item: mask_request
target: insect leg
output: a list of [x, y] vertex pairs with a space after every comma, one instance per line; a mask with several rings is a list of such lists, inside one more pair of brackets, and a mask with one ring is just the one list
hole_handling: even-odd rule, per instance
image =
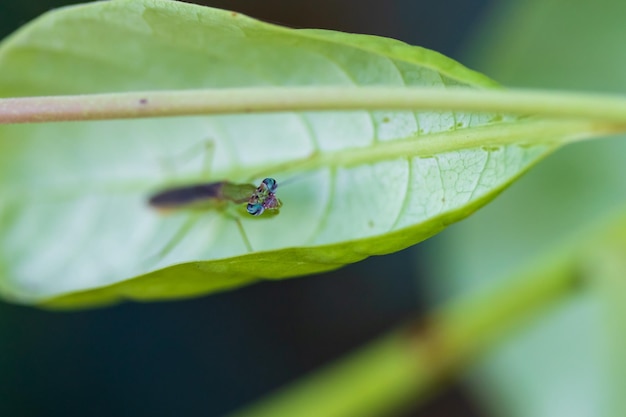
[[215, 140], [208, 138], [200, 142], [194, 144], [190, 147], [177, 154], [161, 158], [160, 163], [166, 173], [173, 177], [176, 172], [176, 167], [189, 162], [200, 155], [202, 156], [201, 174], [203, 179], [208, 179], [210, 176], [211, 167], [215, 148]]
[[[207, 179], [211, 178], [210, 177], [210, 168], [213, 160], [215, 149], [215, 141], [211, 139], [207, 139], [204, 143], [204, 149], [205, 153], [204, 157], [203, 166], [202, 176]], [[253, 249], [241, 222], [241, 219], [236, 215], [226, 215], [232, 217], [242, 237], [242, 239], [248, 251], [249, 252], [253, 252]]]
[[232, 217], [236, 224], [242, 237], [242, 239], [248, 251], [249, 252], [253, 252], [253, 250], [250, 242], [244, 229], [240, 218], [234, 215], [230, 217]]
[[159, 250], [156, 254], [152, 255], [146, 259], [146, 262], [153, 265], [161, 260], [171, 252], [174, 248], [184, 237], [192, 228], [199, 219], [199, 213], [191, 213], [189, 217], [185, 221], [183, 224], [169, 240], [163, 248]]
[[211, 168], [215, 151], [215, 141], [209, 138], [203, 142], [204, 150], [204, 156], [202, 168], [202, 177], [207, 180], [210, 178]]

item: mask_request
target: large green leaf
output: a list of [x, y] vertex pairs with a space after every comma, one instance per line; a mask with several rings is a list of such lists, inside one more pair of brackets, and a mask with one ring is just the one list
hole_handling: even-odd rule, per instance
[[[0, 288], [4, 296], [19, 302], [61, 306], [98, 305], [126, 298], [144, 300], [185, 297], [237, 286], [262, 278], [284, 278], [332, 269], [371, 255], [388, 253], [414, 244], [476, 210], [552, 148], [516, 145], [451, 149], [445, 145], [472, 129], [516, 125], [510, 116], [456, 112], [354, 111], [191, 117], [165, 119], [2, 126], [0, 130]], [[365, 86], [370, 85], [495, 87], [492, 81], [439, 54], [389, 39], [316, 30], [293, 30], [262, 23], [239, 14], [170, 1], [117, 1], [66, 8], [46, 14], [5, 41], [0, 49], [0, 96], [76, 94], [140, 90], [309, 85]], [[207, 180], [202, 171], [204, 151], [192, 152], [209, 139], [215, 143], [210, 178], [243, 181], [271, 176], [281, 181], [294, 177], [278, 190], [284, 205], [280, 215], [266, 219], [241, 218], [254, 252], [249, 252], [234, 220], [223, 212], [187, 213], [160, 216], [145, 205], [148, 194], [168, 184]], [[441, 152], [420, 154], [419, 142], [428, 138], [442, 143]], [[179, 234], [183, 237], [163, 256], [156, 256]], [[398, 141], [413, 145], [389, 151]]]

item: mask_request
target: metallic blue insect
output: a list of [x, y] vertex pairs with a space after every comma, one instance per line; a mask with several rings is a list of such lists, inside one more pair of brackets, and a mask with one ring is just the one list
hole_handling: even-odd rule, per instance
[[266, 210], [273, 211], [279, 210], [283, 203], [275, 195], [278, 185], [274, 178], [265, 178], [257, 188], [251, 184], [237, 184], [226, 181], [221, 181], [209, 183], [204, 183], [170, 188], [160, 191], [149, 198], [149, 205], [155, 209], [168, 211], [172, 210], [189, 209], [219, 208], [230, 202], [237, 204], [247, 203], [247, 213], [256, 216], [262, 215]]
[[[151, 207], [160, 211], [201, 210], [214, 209], [223, 210], [230, 204], [247, 204], [246, 209], [251, 216], [260, 216], [264, 213], [277, 214], [283, 203], [275, 195], [278, 185], [274, 178], [265, 178], [257, 188], [251, 184], [237, 184], [227, 181], [222, 181], [207, 183], [199, 183], [190, 185], [168, 188], [156, 193], [149, 198], [148, 202]], [[189, 221], [160, 252], [158, 256], [160, 258], [170, 251], [184, 235], [193, 223]], [[240, 219], [236, 216], [232, 216], [236, 223], [248, 251], [252, 253], [252, 246], [246, 234]]]

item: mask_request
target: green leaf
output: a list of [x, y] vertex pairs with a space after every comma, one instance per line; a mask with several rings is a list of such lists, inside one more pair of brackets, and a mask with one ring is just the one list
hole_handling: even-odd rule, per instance
[[[552, 149], [552, 145], [454, 146], [460, 137], [506, 137], [525, 124], [505, 115], [453, 112], [353, 111], [188, 117], [161, 119], [1, 126], [0, 131], [0, 289], [4, 297], [20, 302], [59, 307], [78, 307], [111, 303], [122, 299], [149, 300], [189, 297], [243, 285], [258, 279], [280, 279], [333, 269], [372, 255], [390, 253], [419, 242], [476, 210]], [[293, 30], [263, 23], [235, 13], [169, 1], [125, 1], [119, 0], [66, 8], [46, 14], [5, 41], [0, 48], [0, 96], [79, 94], [143, 90], [215, 88], [257, 86], [387, 86], [496, 87], [492, 81], [439, 54], [390, 39], [317, 30]], [[176, 213], [164, 217], [146, 207], [148, 195], [166, 186], [209, 180], [203, 170], [206, 153], [203, 146], [210, 138], [213, 144], [210, 179], [246, 182], [272, 175], [280, 184], [278, 194], [284, 204], [279, 215], [268, 218], [241, 217], [241, 223], [253, 249], [251, 254], [230, 212]], [[423, 152], [422, 141], [441, 145], [438, 151]]]

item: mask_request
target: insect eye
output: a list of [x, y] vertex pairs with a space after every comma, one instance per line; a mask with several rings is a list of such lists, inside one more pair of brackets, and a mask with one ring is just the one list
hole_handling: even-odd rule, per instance
[[277, 187], [277, 183], [275, 179], [271, 178], [265, 178], [263, 181], [263, 182], [267, 187], [270, 192], [273, 193], [276, 191]]
[[256, 216], [261, 215], [264, 211], [265, 210], [262, 204], [258, 203], [249, 203], [247, 206], [247, 210], [249, 214]]

